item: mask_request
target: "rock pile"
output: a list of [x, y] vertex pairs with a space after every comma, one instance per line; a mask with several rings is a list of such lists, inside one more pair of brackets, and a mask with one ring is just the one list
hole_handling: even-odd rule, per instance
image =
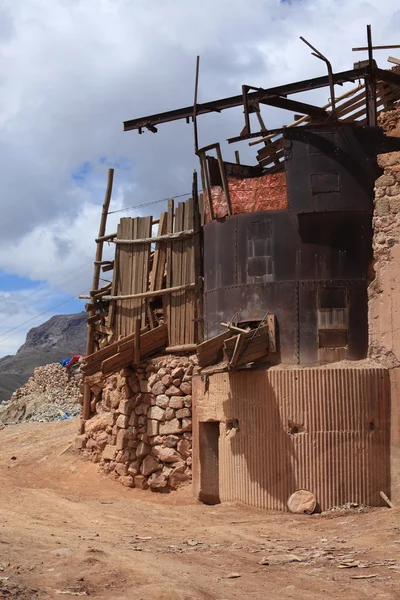
[[126, 367], [119, 373], [100, 380], [95, 384], [103, 388], [96, 406], [96, 415], [85, 423], [85, 432], [75, 440], [77, 448], [83, 450], [94, 462], [98, 462], [105, 473], [113, 475], [125, 486], [162, 491], [168, 491], [190, 481], [192, 460], [192, 395], [192, 375], [200, 372], [196, 356], [184, 357], [169, 356], [153, 358], [136, 369]]
[[66, 418], [80, 414], [79, 398], [81, 375], [77, 370], [70, 373], [59, 364], [50, 364], [35, 369], [33, 375], [25, 385], [15, 391], [9, 401], [2, 404], [0, 411], [0, 422], [7, 423], [13, 423], [25, 421], [51, 421]]

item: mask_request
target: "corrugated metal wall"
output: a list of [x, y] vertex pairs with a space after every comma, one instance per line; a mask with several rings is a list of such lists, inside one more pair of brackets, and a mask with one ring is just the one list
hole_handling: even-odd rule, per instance
[[[286, 510], [287, 499], [296, 489], [305, 488], [314, 492], [322, 510], [349, 502], [382, 505], [379, 490], [389, 491], [390, 478], [389, 471], [390, 461], [389, 442], [390, 389], [388, 370], [376, 368], [279, 368], [262, 371], [227, 373], [211, 375], [206, 383], [198, 377], [194, 388], [195, 414], [198, 421], [220, 420], [219, 457], [219, 485], [221, 501], [239, 501], [267, 509]], [[194, 469], [195, 477], [201, 468], [198, 464], [199, 469]], [[199, 489], [199, 481], [194, 486]]]

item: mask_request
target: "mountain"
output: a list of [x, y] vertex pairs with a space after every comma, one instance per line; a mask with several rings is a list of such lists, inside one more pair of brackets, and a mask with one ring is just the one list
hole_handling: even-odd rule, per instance
[[85, 354], [87, 329], [85, 312], [73, 315], [60, 315], [54, 316], [40, 326], [31, 329], [27, 334], [25, 343], [21, 346], [15, 355], [7, 356], [0, 359], [0, 403], [10, 398], [13, 392], [24, 384], [33, 373], [34, 368], [56, 362], [74, 354]]

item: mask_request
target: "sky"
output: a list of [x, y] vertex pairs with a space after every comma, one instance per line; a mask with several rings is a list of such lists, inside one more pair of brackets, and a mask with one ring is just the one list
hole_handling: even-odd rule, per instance
[[[54, 315], [83, 311], [85, 303], [76, 297], [90, 288], [96, 239], [109, 166], [115, 169], [112, 203], [108, 223], [108, 232], [115, 231], [119, 217], [153, 213], [157, 217], [166, 203], [130, 210], [122, 210], [191, 191], [192, 170], [198, 166], [193, 151], [193, 127], [184, 121], [161, 125], [157, 133], [123, 132], [122, 121], [192, 104], [196, 56], [200, 55], [199, 103], [241, 93], [241, 85], [268, 87], [325, 74], [325, 65], [310, 54], [310, 49], [298, 39], [301, 34], [331, 60], [334, 71], [350, 69], [355, 61], [367, 57], [350, 49], [366, 44], [366, 23], [371, 24], [374, 44], [400, 44], [400, 6], [396, 0], [203, 0], [30, 0], [0, 0], [0, 199], [0, 356], [14, 353], [24, 341], [27, 331]], [[239, 135], [244, 123], [241, 108], [200, 117], [198, 121], [200, 146]], [[293, 113], [266, 107], [262, 112], [267, 127], [278, 127], [293, 120]], [[234, 160], [234, 150], [239, 148], [242, 159], [254, 165], [255, 156], [245, 141], [238, 146], [222, 145], [225, 160]], [[329, 100], [327, 88], [303, 99], [323, 104]], [[379, 65], [386, 69], [388, 54], [400, 51], [379, 51], [374, 55]], [[105, 246], [105, 258], [112, 256], [112, 245]]]

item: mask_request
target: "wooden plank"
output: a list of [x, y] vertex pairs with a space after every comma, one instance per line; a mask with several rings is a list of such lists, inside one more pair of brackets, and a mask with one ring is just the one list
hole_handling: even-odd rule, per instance
[[[163, 283], [165, 268], [166, 253], [167, 249], [165, 244], [157, 243], [155, 247], [153, 263], [150, 286], [150, 291], [161, 289]], [[167, 229], [168, 213], [162, 213], [159, 220], [158, 237], [167, 233]]]
[[[143, 273], [142, 276], [142, 288], [143, 292], [147, 291], [149, 287], [150, 258], [151, 256], [151, 246], [144, 244], [142, 247]], [[142, 231], [145, 235], [151, 235], [152, 229], [152, 216], [148, 216], [143, 218]], [[141, 324], [143, 328], [146, 324], [147, 318], [146, 305], [146, 301], [142, 301], [142, 309]]]
[[[138, 285], [138, 281], [140, 265], [139, 260], [140, 251], [140, 247], [134, 246], [131, 250], [133, 254], [133, 264], [132, 283], [131, 294], [135, 294], [142, 291]], [[137, 299], [132, 299], [131, 310], [132, 308], [132, 318], [141, 318], [140, 308], [141, 304], [140, 300], [136, 298]], [[139, 216], [134, 219], [133, 235], [131, 236], [135, 239], [140, 238], [140, 233]]]
[[[147, 356], [168, 345], [168, 329], [166, 325], [163, 325], [140, 336], [140, 352], [141, 356]], [[106, 375], [110, 374], [134, 362], [135, 351], [133, 342], [131, 346], [117, 353], [111, 357], [103, 361], [101, 366], [103, 374]]]
[[[178, 344], [185, 344], [187, 341], [186, 337], [187, 331], [186, 333], [187, 322], [186, 315], [189, 310], [186, 291], [180, 295], [179, 311], [180, 325], [180, 334]], [[181, 247], [181, 282], [183, 285], [187, 283], [186, 276], [187, 278], [187, 271], [188, 251], [187, 240], [183, 240]], [[183, 208], [183, 221], [182, 226], [184, 230], [187, 227], [188, 213], [188, 202], [185, 202]]]
[[[145, 329], [141, 328], [141, 348], [144, 350], [149, 339], [152, 342], [158, 339], [164, 339], [165, 335], [165, 325], [163, 325], [151, 330], [147, 327]], [[114, 350], [113, 355], [131, 348], [135, 346], [135, 335], [131, 333], [131, 336], [127, 336], [127, 338], [118, 341], [116, 350]], [[151, 334], [150, 338], [146, 337], [147, 332]]]
[[140, 350], [140, 328], [141, 322], [140, 324], [140, 319], [136, 319], [135, 321], [134, 330], [134, 364], [137, 366], [141, 365], [140, 364], [141, 355]]
[[193, 342], [199, 344], [204, 340], [203, 329], [203, 274], [202, 251], [202, 218], [198, 190], [197, 172], [194, 170], [192, 187], [193, 203], [193, 228], [195, 232], [193, 240], [193, 269], [195, 286], [194, 297], [194, 320], [193, 324], [194, 328], [194, 335]]
[[269, 336], [269, 349], [271, 353], [276, 353], [277, 351], [276, 336], [276, 320], [275, 315], [271, 314], [268, 314], [267, 319], [268, 328]]
[[[118, 348], [121, 344], [126, 343], [133, 342], [134, 334], [130, 334], [132, 335], [127, 336], [121, 340], [112, 343], [100, 350], [85, 357], [85, 363], [82, 368], [82, 372], [86, 375], [92, 374], [100, 370], [101, 362], [107, 358], [108, 358], [117, 352]], [[148, 328], [141, 328], [141, 334], [147, 333]]]
[[268, 325], [264, 325], [257, 330], [239, 334], [233, 338], [229, 339], [224, 342], [224, 359], [229, 361], [231, 363], [238, 343], [238, 338], [241, 337], [240, 346], [240, 350], [238, 350], [233, 366], [237, 367], [261, 358], [268, 356], [269, 352], [269, 329]]
[[[171, 322], [171, 334], [170, 345], [180, 345], [180, 316], [179, 305], [180, 299], [176, 292], [171, 295], [171, 312], [170, 316]], [[177, 287], [182, 285], [181, 276], [182, 241], [180, 241], [172, 246], [172, 287]], [[178, 203], [175, 213], [174, 231], [178, 232], [182, 230], [183, 220], [183, 203]]]
[[233, 368], [238, 364], [244, 345], [245, 341], [245, 338], [243, 333], [239, 333], [236, 337], [235, 335], [236, 340], [233, 352], [229, 364], [230, 367]]
[[228, 330], [198, 345], [197, 346], [196, 351], [200, 367], [205, 367], [214, 363], [222, 361], [223, 355], [223, 346], [225, 341], [229, 339], [233, 335], [232, 331]]
[[[166, 280], [165, 284], [167, 289], [172, 287], [172, 244], [168, 243], [166, 247], [166, 257], [165, 274]], [[163, 298], [163, 302], [164, 318], [168, 325], [169, 337], [171, 341], [171, 295], [169, 294]], [[170, 199], [168, 202], [167, 233], [171, 233], [173, 231], [174, 223], [174, 200]]]
[[84, 383], [83, 399], [82, 414], [82, 420], [85, 421], [89, 419], [90, 415], [90, 404], [92, 396], [92, 393], [90, 388], [88, 384]]
[[[194, 291], [187, 292], [188, 302], [190, 309], [188, 317], [189, 335], [187, 336], [186, 343], [194, 343], [196, 339], [195, 323], [196, 293], [197, 286]], [[188, 246], [188, 259], [187, 280], [196, 282], [195, 262], [194, 239], [194, 238], [187, 242]], [[194, 199], [192, 198], [188, 201], [189, 213], [189, 221], [194, 229]]]

